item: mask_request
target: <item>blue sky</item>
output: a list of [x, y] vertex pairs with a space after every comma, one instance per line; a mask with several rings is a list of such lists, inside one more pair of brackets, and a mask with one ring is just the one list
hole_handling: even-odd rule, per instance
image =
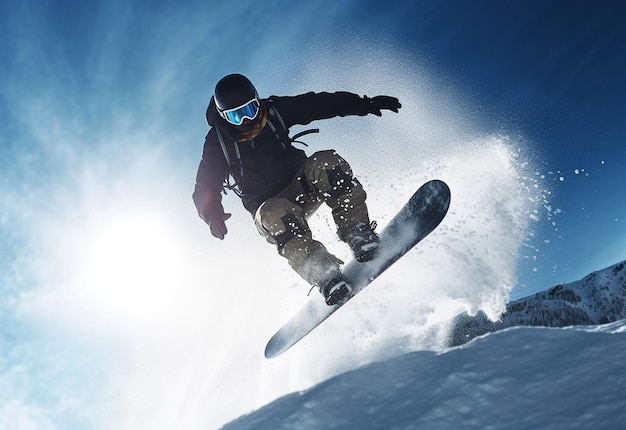
[[[5, 163], [28, 150], [42, 157], [41, 164], [64, 163], [62, 157], [52, 159], [37, 151], [37, 145], [47, 147], [35, 134], [50, 135], [62, 127], [84, 144], [80, 151], [92, 150], [102, 135], [112, 134], [111, 123], [121, 122], [133, 133], [158, 126], [180, 136], [189, 149], [178, 153], [188, 162], [197, 156], [192, 142], [204, 134], [203, 124], [197, 120], [217, 78], [234, 70], [254, 71], [272, 63], [272, 72], [254, 74], [273, 83], [267, 92], [282, 92], [297, 80], [310, 49], [320, 43], [343, 47], [355, 37], [389, 44], [404, 51], [415, 63], [426, 62], [474, 111], [485, 129], [522, 135], [532, 148], [533, 161], [538, 171], [546, 175], [552, 192], [551, 205], [560, 207], [558, 232], [548, 227], [537, 245], [543, 258], [534, 267], [543, 274], [536, 280], [558, 282], [574, 279], [582, 266], [586, 270], [610, 264], [624, 248], [623, 204], [614, 185], [620, 180], [625, 130], [620, 121], [624, 106], [624, 61], [618, 54], [624, 46], [624, 33], [619, 24], [624, 12], [619, 2], [605, 2], [601, 8], [578, 1], [563, 10], [559, 2], [500, 5], [488, 1], [466, 6], [461, 2], [421, 2], [413, 6], [399, 2], [393, 9], [372, 1], [364, 8], [347, 1], [332, 7], [310, 2], [305, 8], [280, 10], [282, 2], [269, 2], [267, 8], [251, 9], [245, 2], [235, 6], [213, 5], [205, 7], [191, 1], [181, 8], [167, 1], [147, 5], [140, 2], [65, 2], [63, 8], [36, 3], [4, 4], [3, 49], [3, 147]], [[279, 25], [282, 32], [267, 32], [260, 40], [250, 28]], [[207, 27], [204, 23], [211, 16], [224, 16], [223, 28]], [[307, 14], [321, 17], [316, 22], [303, 18]], [[536, 279], [521, 273], [526, 284]], [[166, 149], [181, 145], [167, 140]], [[47, 171], [40, 165], [35, 169], [43, 175]]]
[[[518, 297], [575, 279], [624, 259], [626, 251], [626, 205], [623, 195], [626, 128], [624, 121], [626, 86], [624, 7], [621, 3], [456, 1], [303, 3], [297, 7], [286, 1], [251, 2], [81, 1], [48, 2], [28, 0], [0, 4], [0, 120], [0, 187], [3, 209], [0, 220], [2, 386], [0, 417], [13, 407], [32, 428], [72, 428], [60, 424], [92, 422], [97, 411], [78, 416], [73, 407], [54, 400], [60, 396], [44, 388], [53, 380], [61, 393], [74, 393], [87, 373], [94, 383], [81, 386], [84, 404], [110, 395], [130, 373], [138, 393], [151, 374], [132, 373], [126, 366], [150, 355], [144, 347], [160, 333], [175, 344], [185, 333], [202, 336], [201, 328], [229, 320], [233, 336], [247, 329], [239, 316], [220, 313], [223, 284], [238, 286], [227, 300], [278, 308], [260, 329], [249, 334], [251, 349], [262, 351], [264, 337], [302, 301], [302, 287], [261, 238], [231, 195], [224, 201], [234, 213], [226, 242], [217, 245], [196, 215], [190, 197], [206, 126], [203, 113], [216, 81], [226, 73], [239, 72], [251, 76], [262, 95], [334, 90], [397, 95], [405, 106], [398, 115], [324, 122], [322, 134], [308, 142], [314, 148], [335, 147], [347, 156], [367, 186], [374, 213], [383, 222], [417, 183], [438, 175], [452, 185], [453, 203], [448, 224], [409, 260], [420, 270], [399, 266], [398, 273], [424, 283], [417, 308], [434, 317], [440, 309], [497, 309], [507, 297]], [[144, 423], [150, 400], [139, 406], [128, 400], [125, 423]], [[452, 268], [473, 286], [464, 288], [446, 273]], [[175, 353], [164, 353], [164, 369], [176, 362]], [[305, 377], [277, 389], [305, 386]], [[330, 230], [322, 217], [316, 221], [321, 230]], [[186, 391], [183, 376], [174, 382]], [[206, 393], [196, 386], [198, 399]]]

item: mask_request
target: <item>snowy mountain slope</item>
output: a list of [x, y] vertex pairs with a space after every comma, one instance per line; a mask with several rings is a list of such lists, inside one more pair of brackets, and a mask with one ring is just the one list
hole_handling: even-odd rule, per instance
[[536, 326], [559, 327], [582, 325], [604, 324], [626, 318], [626, 260], [610, 267], [590, 274], [581, 280], [567, 284], [561, 284], [542, 292], [509, 303], [500, 319], [494, 322], [489, 320], [484, 313], [480, 312], [473, 316], [462, 314], [453, 320], [450, 329], [450, 346], [460, 345], [477, 336], [509, 327], [520, 326]]
[[[607, 268], [593, 273], [579, 281], [556, 286], [546, 291], [509, 303], [500, 320], [492, 323], [484, 314], [458, 316], [450, 324], [450, 343], [455, 346], [443, 352], [420, 351], [366, 366], [330, 379], [305, 391], [285, 396], [258, 410], [227, 424], [224, 429], [359, 429], [535, 428], [550, 429], [573, 428], [620, 429], [626, 417], [626, 374], [623, 370], [626, 363], [626, 261]], [[538, 328], [516, 326], [544, 326]]]
[[626, 419], [626, 372], [626, 320], [605, 325], [563, 328], [511, 328], [476, 339], [463, 346], [451, 348], [441, 353], [421, 351], [410, 353], [384, 362], [374, 363], [330, 379], [306, 391], [285, 396], [262, 408], [224, 426], [224, 430], [259, 429], [473, 429], [562, 429], [567, 428], [598, 429], [621, 429]]

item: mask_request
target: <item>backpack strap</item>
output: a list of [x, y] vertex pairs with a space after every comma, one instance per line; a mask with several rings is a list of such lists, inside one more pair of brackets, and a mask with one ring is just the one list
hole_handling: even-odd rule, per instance
[[278, 120], [281, 128], [277, 133], [277, 129], [272, 122], [268, 119], [268, 123], [276, 135], [279, 139], [284, 149], [285, 148], [295, 142], [303, 144], [305, 146], [309, 146], [305, 143], [297, 140], [299, 138], [306, 135], [314, 133], [319, 133], [319, 128], [305, 130], [296, 134], [292, 137], [289, 137], [288, 130], [284, 121], [279, 111], [275, 109], [270, 105], [273, 103], [273, 99], [268, 99], [270, 106], [268, 112], [272, 118], [275, 116]]
[[[268, 106], [269, 104], [267, 123], [270, 127], [274, 133], [276, 137], [284, 149], [291, 144], [290, 139], [288, 135], [288, 130], [284, 121], [282, 117], [278, 111], [272, 107], [272, 99], [268, 99]], [[276, 117], [278, 120], [280, 128], [275, 126], [271, 118]]]
[[215, 127], [219, 142], [223, 152], [224, 156], [229, 168], [229, 176], [233, 176], [233, 182], [230, 181], [228, 176], [223, 182], [224, 194], [226, 189], [233, 191], [237, 196], [242, 197], [242, 193], [238, 185], [237, 180], [233, 174], [233, 171], [238, 164], [240, 177], [243, 178], [244, 173], [238, 142], [232, 142], [234, 147], [235, 155], [238, 163], [233, 163], [229, 154], [229, 152], [222, 134], [219, 127]]
[[220, 144], [225, 158], [229, 167], [229, 169], [232, 165], [229, 154], [227, 149], [221, 132], [217, 126], [215, 127], [218, 138]]
[[306, 143], [298, 140], [301, 137], [306, 135], [315, 133], [319, 133], [319, 128], [316, 128], [312, 129], [308, 129], [298, 133], [295, 135], [290, 139], [291, 143], [297, 143], [295, 142], [305, 145], [303, 146], [308, 146]]

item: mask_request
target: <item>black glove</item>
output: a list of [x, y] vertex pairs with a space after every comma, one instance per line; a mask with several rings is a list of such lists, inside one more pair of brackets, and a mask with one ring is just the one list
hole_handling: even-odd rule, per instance
[[380, 95], [382, 96], [376, 96], [372, 98], [364, 97], [369, 102], [368, 107], [368, 112], [375, 115], [380, 116], [382, 115], [381, 110], [390, 110], [397, 113], [401, 106], [400, 102], [396, 97], [386, 96]]
[[231, 213], [221, 213], [216, 215], [211, 219], [209, 223], [211, 234], [218, 239], [223, 240], [228, 231], [226, 226], [225, 221], [231, 217]]

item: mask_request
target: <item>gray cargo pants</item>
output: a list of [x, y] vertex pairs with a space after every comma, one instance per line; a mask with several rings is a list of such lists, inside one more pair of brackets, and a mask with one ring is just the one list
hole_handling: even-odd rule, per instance
[[315, 285], [318, 279], [330, 270], [338, 267], [342, 262], [327, 251], [323, 244], [313, 239], [307, 220], [324, 202], [329, 206], [339, 234], [350, 230], [360, 223], [370, 224], [366, 203], [366, 194], [361, 184], [353, 175], [349, 164], [333, 150], [318, 152], [309, 157], [288, 186], [276, 196], [267, 200], [259, 207], [254, 216], [255, 223], [259, 232], [271, 243], [276, 245], [279, 254], [287, 259], [291, 267], [310, 284]]

